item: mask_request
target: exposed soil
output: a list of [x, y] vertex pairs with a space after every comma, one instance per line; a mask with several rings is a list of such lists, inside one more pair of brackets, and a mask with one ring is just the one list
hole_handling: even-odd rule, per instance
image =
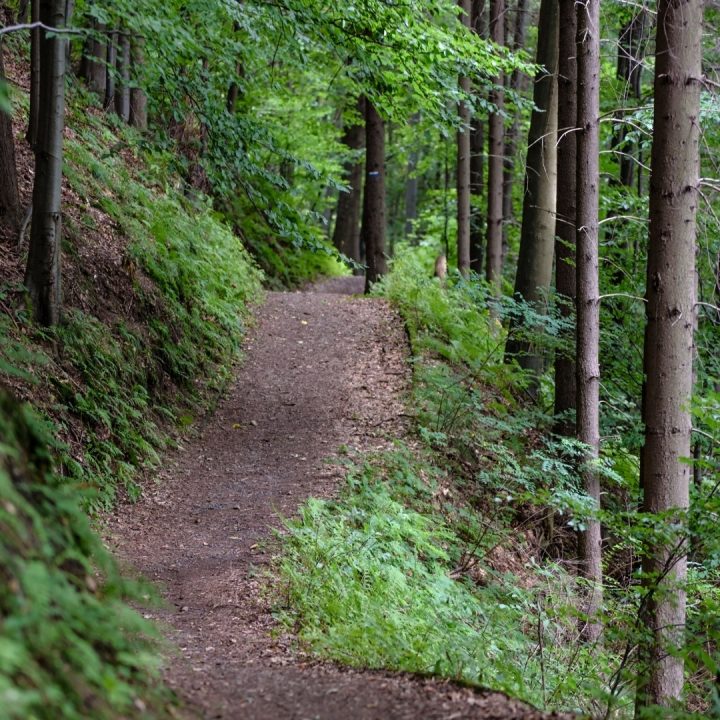
[[159, 483], [148, 488], [141, 503], [120, 508], [108, 522], [122, 558], [162, 587], [168, 608], [152, 614], [168, 624], [179, 653], [168, 658], [167, 681], [185, 701], [188, 717], [264, 720], [294, 719], [363, 720], [433, 718], [550, 718], [498, 693], [483, 693], [449, 683], [401, 674], [348, 669], [311, 659], [273, 621], [265, 576], [273, 550], [273, 530], [309, 496], [332, 495], [342, 477], [341, 469], [327, 460], [343, 445], [363, 451], [380, 447], [404, 432], [403, 395], [409, 380], [406, 341], [401, 321], [382, 300], [354, 298], [347, 293], [362, 291], [362, 278], [346, 278], [319, 285], [306, 292], [270, 294], [246, 347], [246, 357], [235, 382], [213, 416], [203, 421], [198, 433], [167, 461]]

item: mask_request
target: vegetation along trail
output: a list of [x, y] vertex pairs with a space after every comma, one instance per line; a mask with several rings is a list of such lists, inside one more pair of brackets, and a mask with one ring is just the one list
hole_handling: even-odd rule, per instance
[[262, 590], [271, 552], [271, 528], [309, 496], [331, 494], [342, 470], [324, 461], [343, 443], [358, 450], [383, 446], [385, 436], [402, 434], [403, 416], [402, 394], [409, 380], [404, 332], [400, 321], [383, 300], [353, 298], [344, 293], [362, 291], [361, 278], [340, 278], [316, 287], [314, 292], [269, 293], [236, 381], [216, 411], [166, 468], [161, 482], [137, 505], [121, 507], [111, 525], [122, 555], [140, 571], [163, 587], [167, 605], [159, 617], [171, 625], [181, 655], [171, 660], [167, 678], [196, 714], [212, 718], [532, 718], [545, 716], [497, 693], [484, 694], [443, 682], [382, 673], [354, 671], [310, 660], [292, 648], [288, 637], [272, 637], [271, 599]]

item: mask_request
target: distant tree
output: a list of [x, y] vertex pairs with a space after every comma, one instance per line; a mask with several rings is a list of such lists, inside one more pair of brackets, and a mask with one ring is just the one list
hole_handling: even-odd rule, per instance
[[684, 643], [686, 612], [685, 587], [688, 543], [685, 514], [689, 505], [689, 494], [692, 421], [690, 411], [693, 377], [693, 355], [696, 295], [695, 270], [696, 240], [696, 216], [699, 199], [700, 92], [703, 85], [702, 50], [703, 0], [661, 0], [658, 4], [654, 93], [654, 114], [650, 185], [649, 232], [646, 296], [646, 326], [644, 346], [645, 399], [644, 404], [645, 443], [642, 452], [643, 511], [660, 515], [663, 527], [668, 529], [662, 540], [647, 548], [642, 564], [647, 600], [641, 609], [641, 619], [648, 631], [648, 643], [644, 650], [645, 667], [638, 684], [637, 709], [653, 704], [668, 706], [680, 698], [685, 680], [681, 650]]
[[[482, 274], [484, 267], [484, 238], [482, 216], [479, 206], [480, 199], [483, 195], [484, 179], [485, 133], [485, 120], [477, 113], [472, 117], [470, 134], [471, 149], [470, 172], [471, 214], [470, 245], [470, 261], [471, 269], [478, 274]], [[479, 36], [484, 38], [487, 34], [486, 14], [484, 12], [485, 0], [472, 0], [472, 30]]]
[[131, 113], [131, 92], [130, 81], [131, 59], [131, 38], [127, 31], [124, 30], [119, 33], [119, 43], [117, 51], [116, 67], [117, 73], [117, 86], [114, 99], [114, 108], [117, 115], [125, 122], [129, 122]]
[[[14, 134], [13, 136], [12, 117], [0, 108], [0, 223], [8, 225], [13, 229], [17, 227], [19, 210], [19, 199]], [[4, 80], [3, 43], [0, 41], [0, 81]]]
[[[30, 107], [27, 133], [26, 138], [30, 147], [34, 150], [37, 142], [40, 101], [40, 60], [41, 32], [39, 27], [34, 27], [31, 33], [30, 81]], [[40, 19], [40, 0], [33, 0], [30, 4], [31, 22], [35, 25]]]
[[[515, 162], [520, 131], [521, 109], [516, 106], [511, 116], [512, 120], [505, 137], [503, 186], [503, 217], [510, 219], [513, 215], [513, 191], [516, 175]], [[507, 32], [507, 44], [515, 51], [526, 49], [527, 21], [529, 13], [527, 0], [517, 0], [515, 8], [515, 21], [512, 36]], [[506, 79], [506, 85], [513, 93], [520, 93], [524, 88], [526, 76], [520, 69], [516, 68]], [[508, 223], [503, 223], [503, 256], [507, 253], [508, 241], [507, 237]]]
[[[598, 216], [599, 208], [599, 111], [600, 45], [599, 0], [577, 0], [577, 34], [577, 171], [576, 178], [577, 208], [576, 213], [577, 235], [576, 270], [577, 288], [577, 329], [576, 352], [577, 392], [577, 437], [587, 448], [582, 471], [585, 492], [599, 509], [600, 502], [600, 480], [593, 462], [598, 458], [600, 445], [599, 422], [599, 401], [600, 369], [599, 360], [600, 316]], [[596, 614], [602, 602], [602, 542], [600, 521], [592, 518], [586, 521], [579, 543], [581, 572], [588, 581], [587, 621], [583, 628], [583, 637], [590, 642], [597, 640], [602, 630]]]
[[114, 108], [115, 100], [117, 70], [118, 56], [118, 41], [119, 37], [117, 31], [112, 31], [107, 34], [106, 57], [106, 67], [105, 94], [103, 106], [106, 111]]
[[[470, 270], [471, 192], [471, 113], [467, 102], [461, 100], [458, 107], [459, 121], [459, 126], [457, 134], [457, 176], [456, 180], [457, 200], [457, 257], [458, 269], [463, 276], [467, 276]], [[472, 0], [459, 0], [459, 6], [461, 10], [460, 21], [467, 28], [471, 28]], [[467, 96], [470, 92], [470, 78], [462, 75], [459, 80], [460, 90]]]
[[354, 110], [356, 114], [346, 121], [342, 142], [355, 156], [344, 163], [343, 170], [343, 181], [348, 187], [348, 191], [341, 191], [338, 196], [336, 219], [333, 235], [333, 242], [336, 248], [350, 258], [356, 261], [360, 262], [360, 217], [362, 190], [362, 178], [363, 160], [356, 155], [363, 148], [365, 141], [365, 124], [364, 120], [365, 100], [361, 95], [355, 104]]
[[[574, 319], [576, 288], [575, 260], [576, 240], [576, 185], [577, 157], [576, 153], [577, 91], [576, 37], [577, 19], [574, 0], [559, 0], [558, 105], [557, 184], [555, 262], [556, 287], [561, 315], [566, 320]], [[576, 401], [576, 372], [573, 353], [560, 351], [555, 356], [554, 410], [559, 419], [556, 424], [556, 431], [567, 436], [574, 436], [576, 431], [575, 415]], [[565, 338], [568, 342], [574, 338], [574, 333], [566, 333]]]
[[[494, 78], [495, 86], [490, 94], [490, 102], [498, 109], [490, 114], [488, 125], [488, 144], [487, 223], [486, 268], [486, 279], [500, 291], [502, 271], [503, 186], [504, 128], [504, 93], [502, 87], [503, 77], [499, 76]], [[490, 0], [490, 39], [499, 45], [504, 45], [504, 19], [505, 7], [504, 0]]]
[[131, 125], [139, 130], [146, 130], [148, 125], [147, 106], [147, 96], [144, 89], [141, 84], [142, 74], [144, 63], [144, 50], [142, 38], [135, 37], [131, 39], [131, 77], [133, 81], [130, 91], [130, 116], [129, 121]]
[[[558, 110], [557, 79], [559, 11], [558, 0], [541, 0], [536, 61], [540, 69], [535, 78], [533, 96], [534, 108], [532, 112], [528, 138], [519, 254], [514, 291], [515, 295], [534, 305], [538, 311], [543, 311], [552, 276], [554, 251], [557, 185], [557, 114]], [[521, 340], [511, 334], [506, 349], [508, 357], [515, 357], [520, 366], [540, 376], [544, 367], [544, 356], [526, 340]]]
[[387, 272], [387, 263], [385, 255], [385, 220], [386, 216], [385, 203], [385, 133], [384, 122], [372, 102], [366, 98], [365, 103], [365, 113], [366, 153], [361, 236], [365, 246], [367, 268], [366, 277], [366, 292], [370, 290], [372, 284]]
[[[31, 299], [36, 320], [41, 324], [50, 326], [59, 322], [61, 310], [61, 275], [60, 264], [62, 229], [61, 208], [64, 115], [65, 111], [65, 36], [52, 34], [42, 30], [40, 45], [40, 94], [41, 104], [35, 153], [35, 174], [33, 192], [33, 207], [30, 243], [25, 280]], [[63, 0], [40, 0], [40, 19], [46, 27], [64, 28], [66, 4]]]

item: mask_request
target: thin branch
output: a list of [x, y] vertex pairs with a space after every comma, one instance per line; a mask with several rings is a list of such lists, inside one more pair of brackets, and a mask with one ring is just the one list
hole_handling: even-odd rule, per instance
[[59, 34], [67, 34], [80, 35], [85, 34], [85, 31], [80, 29], [51, 27], [39, 21], [32, 23], [12, 25], [0, 28], [0, 35], [10, 34], [9, 33], [40, 28], [52, 33]]
[[608, 298], [619, 297], [623, 297], [643, 302], [647, 302], [646, 298], [641, 297], [632, 295], [627, 293], [623, 293], [611, 293], [599, 296], [598, 300], [602, 300]]

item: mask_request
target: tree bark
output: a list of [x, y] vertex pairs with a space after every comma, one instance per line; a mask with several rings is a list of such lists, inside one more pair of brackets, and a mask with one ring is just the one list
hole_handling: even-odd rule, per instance
[[[632, 128], [628, 128], [624, 121], [628, 96], [634, 99], [636, 106], [641, 97], [642, 52], [649, 27], [646, 10], [642, 9], [620, 29], [618, 42], [616, 76], [622, 87], [621, 107], [614, 115], [615, 123], [612, 138], [612, 145], [619, 168], [619, 178], [610, 182], [614, 185], [620, 184], [631, 192], [635, 184], [635, 174], [637, 165], [637, 181], [641, 185], [640, 167], [635, 155], [639, 153], [639, 143], [632, 138]], [[623, 194], [616, 206], [608, 212], [608, 219], [612, 219], [606, 227], [605, 236], [607, 242], [616, 248], [616, 269], [612, 276], [618, 285], [626, 274], [622, 262], [628, 249], [627, 230], [627, 220], [622, 217], [625, 213], [627, 205]]]
[[[599, 181], [599, 101], [600, 45], [599, 0], [577, 0], [577, 72], [578, 76], [577, 155], [577, 250], [576, 261], [577, 283], [577, 424], [578, 438], [587, 448], [582, 472], [585, 492], [599, 509], [600, 503], [600, 481], [592, 462], [599, 456], [599, 384], [600, 378], [599, 355], [599, 258], [598, 235]], [[580, 568], [589, 585], [583, 637], [590, 642], [597, 641], [602, 630], [597, 613], [602, 601], [601, 530], [599, 520], [589, 519], [580, 535]]]
[[[239, 81], [243, 79], [245, 75], [243, 62], [240, 59], [236, 64], [236, 79], [232, 80], [229, 86], [226, 101], [226, 106], [229, 113], [235, 113], [237, 109], [237, 105], [241, 94]], [[240, 24], [234, 21], [233, 29], [234, 33], [238, 33], [240, 29]]]
[[[484, 178], [484, 165], [485, 141], [484, 122], [480, 117], [474, 116], [471, 122], [471, 134], [470, 138], [471, 150], [470, 173], [471, 213], [470, 246], [470, 268], [478, 274], [482, 274], [484, 265], [484, 237], [482, 215], [479, 205], [483, 194]], [[481, 37], [486, 37], [487, 29], [483, 14], [484, 6], [484, 0], [472, 0], [472, 30]]]
[[[65, 21], [66, 27], [72, 27], [72, 23], [74, 18], [75, 8], [76, 3], [75, 0], [66, 0], [65, 17]], [[67, 74], [71, 69], [71, 41], [69, 37], [66, 42], [65, 70]]]
[[[0, 223], [5, 224], [14, 230], [17, 228], [19, 216], [19, 200], [15, 146], [11, 116], [0, 109]], [[3, 58], [4, 44], [0, 41], [0, 80], [5, 78]]]
[[338, 250], [353, 260], [360, 262], [360, 214], [362, 190], [362, 175], [363, 161], [357, 154], [363, 147], [365, 140], [365, 128], [363, 120], [365, 107], [365, 98], [359, 97], [356, 106], [357, 118], [350, 121], [346, 124], [342, 140], [343, 144], [354, 153], [354, 158], [345, 163], [343, 169], [343, 180], [350, 190], [339, 193], [333, 239], [333, 243]]
[[143, 41], [139, 38], [134, 38], [131, 42], [131, 65], [132, 69], [133, 85], [130, 91], [130, 124], [134, 127], [141, 131], [146, 130], [148, 125], [147, 106], [147, 96], [142, 85], [142, 71], [144, 64], [144, 60]]
[[88, 88], [102, 99], [105, 97], [107, 76], [106, 66], [105, 62], [107, 55], [106, 41], [104, 40], [105, 26], [93, 20], [92, 27], [93, 32], [85, 44], [80, 72], [81, 77], [86, 81]]
[[[30, 85], [30, 105], [28, 126], [26, 138], [33, 152], [37, 144], [40, 98], [40, 62], [41, 32], [39, 28], [34, 28], [31, 32]], [[30, 7], [31, 11], [31, 23], [37, 23], [40, 19], [40, 0], [32, 0]]]
[[[576, 150], [577, 88], [576, 41], [577, 19], [574, 0], [559, 0], [558, 102], [557, 191], [556, 239], [555, 246], [556, 287], [561, 315], [568, 322], [574, 318], [576, 291], [575, 256], [576, 248], [576, 183], [577, 161]], [[574, 436], [576, 432], [575, 412], [576, 408], [576, 369], [573, 355], [560, 351], [555, 356], [555, 385], [554, 410], [557, 417], [555, 431], [566, 436]], [[564, 336], [569, 346], [574, 334], [568, 333]]]
[[[636, 101], [641, 98], [642, 49], [645, 42], [649, 24], [647, 20], [647, 13], [646, 9], [641, 9], [632, 19], [621, 28], [618, 40], [617, 65], [616, 76], [625, 86], [624, 93], [626, 99], [628, 94]], [[626, 187], [634, 187], [634, 174], [636, 162], [634, 156], [635, 142], [627, 140], [628, 128], [623, 124], [619, 124], [613, 138], [614, 147], [622, 153], [618, 156], [620, 183]], [[620, 110], [615, 117], [621, 121], [624, 116], [624, 111]]]
[[130, 36], [125, 32], [121, 32], [119, 40], [119, 46], [117, 52], [117, 69], [118, 81], [115, 93], [115, 112], [125, 123], [129, 122], [131, 113], [131, 99], [130, 76], [131, 54], [131, 45]]
[[116, 87], [118, 52], [118, 35], [117, 31], [112, 31], [108, 33], [108, 40], [106, 48], [106, 60], [107, 64], [105, 68], [106, 75], [105, 88], [105, 93], [103, 106], [106, 111], [114, 107]]
[[[61, 310], [61, 286], [60, 263], [61, 239], [61, 201], [64, 115], [65, 109], [65, 37], [61, 35], [51, 37], [43, 30], [41, 38], [40, 85], [41, 111], [39, 115], [38, 140], [35, 158], [35, 177], [33, 191], [33, 210], [30, 243], [25, 281], [32, 302], [35, 319], [42, 325], [50, 326], [59, 323]], [[59, 28], [64, 26], [65, 0], [40, 0], [40, 19], [46, 26]]]
[[[683, 647], [686, 607], [685, 588], [687, 543], [685, 513], [689, 504], [690, 465], [682, 460], [691, 455], [691, 428], [690, 403], [692, 391], [695, 294], [696, 211], [699, 198], [699, 126], [703, 8], [702, 0], [661, 0], [658, 4], [654, 93], [654, 136], [651, 159], [648, 263], [647, 267], [646, 310], [647, 321], [644, 346], [645, 396], [645, 438], [642, 474], [644, 512], [663, 514], [663, 525], [677, 528], [668, 539], [649, 548], [643, 560], [647, 598], [641, 618], [653, 637], [643, 656], [648, 666], [638, 685], [638, 709], [649, 704], [667, 706], [680, 698], [684, 681], [683, 658], [673, 650]], [[676, 511], [677, 517], [673, 521], [667, 515]]]
[[[504, 154], [503, 189], [503, 218], [513, 218], [513, 189], [515, 174], [515, 164], [520, 126], [520, 114], [517, 107], [513, 113], [511, 126], [506, 134]], [[512, 41], [512, 48], [514, 52], [525, 48], [526, 40], [527, 17], [528, 15], [527, 0], [517, 0], [515, 26]], [[514, 69], [509, 79], [508, 88], [515, 92], [520, 92], [524, 86], [524, 76], [519, 69]], [[503, 259], [507, 254], [507, 225], [503, 224]]]
[[[514, 293], [533, 305], [539, 313], [546, 309], [545, 298], [552, 279], [555, 233], [555, 221], [557, 186], [557, 117], [558, 109], [557, 86], [558, 38], [558, 0], [541, 0], [536, 63], [542, 68], [535, 77], [533, 97], [535, 108], [532, 113], [529, 132], [519, 254]], [[530, 370], [538, 377], [543, 371], [544, 357], [533, 349], [528, 341], [514, 338], [511, 329], [510, 338], [507, 343], [506, 356], [515, 357], [522, 368]]]
[[404, 234], [407, 239], [412, 235], [415, 228], [415, 223], [417, 219], [418, 197], [419, 186], [418, 179], [416, 172], [419, 159], [419, 154], [417, 150], [412, 150], [409, 156], [407, 168], [407, 178], [405, 186], [405, 219]]
[[[470, 122], [471, 118], [470, 109], [465, 101], [460, 101], [458, 109], [460, 126], [457, 135], [457, 174], [456, 181], [457, 203], [457, 262], [459, 271], [464, 278], [469, 274], [471, 257], [470, 248], [471, 216], [471, 129]], [[462, 12], [460, 17], [461, 23], [470, 30], [472, 7], [471, 0], [457, 0]], [[470, 77], [462, 76], [459, 80], [460, 91], [469, 96], [470, 90]]]
[[361, 234], [365, 247], [367, 268], [366, 277], [366, 292], [370, 291], [371, 285], [387, 272], [387, 265], [385, 255], [385, 152], [384, 123], [371, 101], [366, 98], [365, 103], [366, 135], [366, 165]]
[[[495, 288], [495, 292], [499, 294], [502, 277], [502, 236], [503, 214], [503, 173], [504, 127], [503, 114], [504, 106], [503, 77], [499, 76], [493, 79], [495, 86], [490, 95], [490, 101], [498, 110], [490, 114], [488, 125], [489, 145], [488, 172], [486, 278]], [[504, 0], [490, 0], [490, 39], [500, 45], [504, 45]]]

